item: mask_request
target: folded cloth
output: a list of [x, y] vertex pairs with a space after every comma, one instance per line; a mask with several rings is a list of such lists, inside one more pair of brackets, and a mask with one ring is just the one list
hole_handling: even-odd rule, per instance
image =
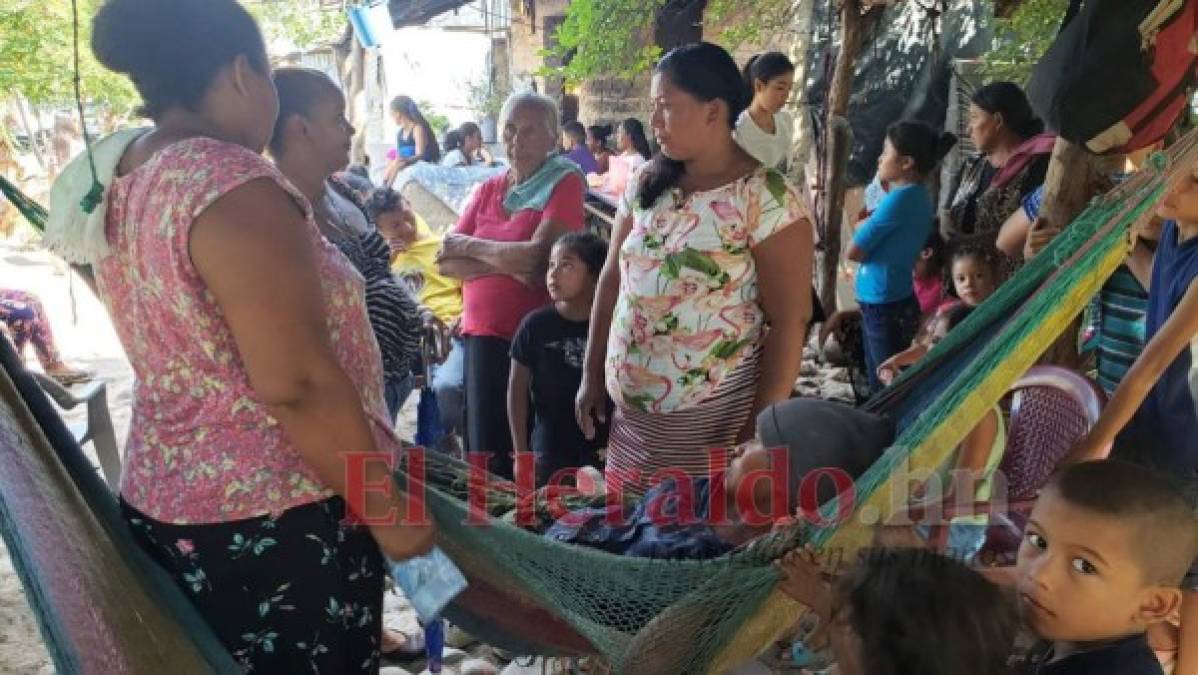
[[551, 198], [553, 191], [561, 180], [570, 174], [577, 174], [585, 186], [585, 177], [578, 165], [563, 155], [555, 155], [550, 157], [527, 179], [508, 190], [503, 203], [505, 210], [509, 213], [515, 213], [522, 210], [543, 210]]
[[86, 152], [73, 159], [65, 168], [54, 182], [51, 189], [49, 214], [42, 244], [72, 264], [92, 265], [110, 253], [105, 230], [107, 207], [107, 188], [115, 174], [118, 163], [131, 143], [150, 130], [148, 127], [118, 131], [92, 144], [90, 152], [99, 182], [105, 189], [103, 198], [90, 213], [84, 211], [83, 200], [91, 192], [93, 177]]

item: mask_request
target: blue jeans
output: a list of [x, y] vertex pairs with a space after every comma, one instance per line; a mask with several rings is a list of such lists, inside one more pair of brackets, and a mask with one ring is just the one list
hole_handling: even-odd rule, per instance
[[889, 303], [859, 303], [862, 316], [862, 327], [866, 366], [871, 391], [875, 393], [883, 388], [877, 377], [877, 369], [885, 360], [909, 347], [917, 331], [920, 319], [920, 308], [915, 296], [906, 299]]
[[414, 387], [413, 376], [409, 375], [390, 379], [384, 382], [384, 397], [392, 425], [396, 424], [397, 416], [404, 404], [410, 396]]

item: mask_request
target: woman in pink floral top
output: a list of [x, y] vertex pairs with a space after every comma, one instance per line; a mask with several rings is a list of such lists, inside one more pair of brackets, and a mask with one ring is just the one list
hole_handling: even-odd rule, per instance
[[[392, 520], [364, 528], [347, 517], [406, 513], [399, 495], [354, 494], [352, 455], [397, 451], [384, 408], [380, 355], [367, 318], [361, 278], [342, 254], [320, 236], [307, 201], [262, 155], [279, 109], [261, 36], [249, 14], [232, 0], [108, 0], [94, 20], [93, 51], [105, 67], [130, 74], [155, 125], [130, 142], [107, 189], [106, 252], [93, 261], [96, 280], [136, 374], [133, 416], [121, 491], [122, 508], [138, 542], [179, 584], [237, 661], [249, 672], [377, 672], [383, 571], [380, 550], [402, 560], [430, 547], [432, 527]], [[383, 463], [375, 460], [358, 478], [383, 483], [390, 478]]]
[[776, 171], [765, 169], [735, 144], [731, 134], [736, 119], [749, 100], [732, 58], [720, 47], [704, 43], [680, 47], [663, 58], [652, 79], [653, 128], [663, 151], [630, 184], [620, 205], [609, 254], [594, 307], [584, 380], [578, 399], [579, 422], [586, 431], [603, 411], [598, 405], [605, 387], [617, 404], [607, 454], [608, 482], [639, 492], [657, 479], [680, 472], [696, 476], [710, 470], [709, 450], [729, 447], [751, 436], [756, 412], [790, 396], [799, 369], [811, 304], [812, 227], [798, 195]]

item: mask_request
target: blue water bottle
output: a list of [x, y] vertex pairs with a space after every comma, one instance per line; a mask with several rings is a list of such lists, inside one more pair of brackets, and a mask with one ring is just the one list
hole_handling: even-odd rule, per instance
[[438, 617], [427, 623], [424, 627], [427, 663], [427, 670], [431, 673], [440, 673], [442, 669], [445, 633], [445, 623], [443, 618]]

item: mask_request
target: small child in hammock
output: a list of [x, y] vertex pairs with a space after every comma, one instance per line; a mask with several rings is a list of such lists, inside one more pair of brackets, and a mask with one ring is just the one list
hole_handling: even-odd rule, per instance
[[[834, 472], [846, 487], [874, 463], [894, 440], [894, 424], [886, 417], [838, 403], [813, 399], [791, 399], [766, 408], [758, 417], [756, 439], [735, 448], [728, 468], [707, 478], [666, 478], [629, 508], [620, 505], [582, 510], [559, 517], [544, 535], [555, 540], [628, 556], [676, 559], [697, 559], [717, 557], [770, 531], [776, 522], [796, 513], [805, 478], [813, 475], [813, 506], [824, 503], [837, 494], [835, 482], [827, 477]], [[784, 503], [775, 502], [775, 497], [784, 497]], [[817, 470], [823, 477], [814, 481]]]
[[954, 294], [959, 302], [941, 308], [932, 318], [925, 329], [918, 335], [909, 348], [884, 361], [878, 368], [877, 376], [884, 385], [889, 385], [897, 376], [901, 370], [913, 364], [923, 357], [939, 339], [934, 337], [938, 329], [943, 327], [948, 320], [946, 313], [957, 307], [973, 308], [985, 301], [998, 288], [998, 258], [993, 250], [970, 244], [956, 250], [950, 259]]

